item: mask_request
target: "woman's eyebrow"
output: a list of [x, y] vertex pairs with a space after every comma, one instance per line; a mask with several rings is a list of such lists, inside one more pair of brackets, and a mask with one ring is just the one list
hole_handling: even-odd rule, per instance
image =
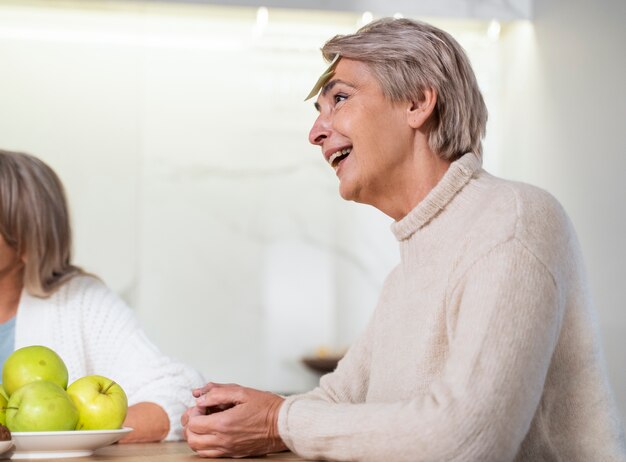
[[330, 91], [335, 85], [341, 83], [352, 87], [354, 86], [347, 82], [340, 79], [333, 79], [324, 85], [321, 91], [321, 95], [324, 95]]

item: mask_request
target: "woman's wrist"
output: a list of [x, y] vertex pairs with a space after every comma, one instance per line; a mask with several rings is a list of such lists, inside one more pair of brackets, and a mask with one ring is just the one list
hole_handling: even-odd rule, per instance
[[127, 416], [124, 422], [124, 426], [133, 428], [133, 431], [121, 440], [120, 443], [159, 442], [166, 438], [170, 430], [170, 424], [169, 417], [163, 408], [158, 404], [151, 402], [142, 402], [129, 406]]

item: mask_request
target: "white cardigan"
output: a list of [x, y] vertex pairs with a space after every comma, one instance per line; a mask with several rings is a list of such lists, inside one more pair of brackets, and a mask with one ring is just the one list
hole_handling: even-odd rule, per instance
[[143, 332], [132, 310], [114, 293], [95, 277], [77, 275], [47, 299], [36, 298], [23, 291], [17, 313], [15, 332], [15, 349], [30, 345], [45, 345], [57, 352], [67, 365], [69, 373], [69, 383], [85, 375], [96, 374], [105, 376], [119, 383], [128, 395], [129, 406], [140, 402], [153, 402], [162, 406], [170, 418], [170, 431], [165, 440], [176, 440], [182, 438], [181, 416], [187, 407], [194, 405], [191, 390], [204, 384], [202, 376], [191, 368], [162, 354]]

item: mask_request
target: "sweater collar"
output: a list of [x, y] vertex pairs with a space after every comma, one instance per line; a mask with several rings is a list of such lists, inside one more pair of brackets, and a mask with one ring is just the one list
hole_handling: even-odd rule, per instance
[[473, 153], [467, 153], [451, 164], [442, 178], [437, 184], [427, 195], [422, 201], [404, 217], [391, 225], [391, 229], [398, 241], [406, 240], [421, 228], [427, 224], [442, 210], [450, 203], [453, 198], [468, 182], [475, 172], [481, 168], [482, 162], [480, 156]]

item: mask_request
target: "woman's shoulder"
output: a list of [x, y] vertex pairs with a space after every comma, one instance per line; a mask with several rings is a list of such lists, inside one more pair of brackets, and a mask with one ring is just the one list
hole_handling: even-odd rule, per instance
[[98, 277], [90, 274], [81, 274], [73, 277], [64, 283], [56, 292], [51, 295], [50, 300], [53, 304], [62, 307], [67, 310], [85, 310], [106, 308], [108, 310], [129, 311], [128, 307], [122, 299]]
[[[485, 230], [485, 235], [493, 233], [499, 223], [506, 222], [506, 232], [501, 235], [501, 243], [514, 240], [520, 243], [548, 267], [553, 268], [578, 249], [578, 245], [574, 227], [564, 208], [557, 198], [545, 189], [529, 184], [492, 177], [490, 181], [491, 185], [489, 193], [490, 210], [493, 216], [484, 221], [491, 230]], [[503, 215], [509, 218], [503, 221]]]
[[537, 241], [544, 242], [573, 233], [573, 226], [564, 208], [557, 198], [545, 189], [529, 184], [503, 180], [513, 200], [515, 217], [515, 236], [522, 241], [531, 244]]
[[504, 222], [503, 217], [509, 217], [507, 224], [511, 226], [510, 231], [518, 237], [527, 238], [524, 233], [533, 230], [542, 234], [560, 229], [569, 228], [571, 225], [564, 209], [560, 202], [549, 192], [542, 188], [526, 183], [499, 178], [486, 174], [482, 180], [480, 208], [488, 213], [491, 212], [494, 216], [490, 220], [490, 226], [494, 225], [493, 218], [500, 218], [494, 222]]
[[99, 277], [86, 273], [74, 276], [61, 285], [52, 295], [61, 298], [71, 298], [84, 296], [86, 294], [106, 294], [111, 292], [111, 290]]

